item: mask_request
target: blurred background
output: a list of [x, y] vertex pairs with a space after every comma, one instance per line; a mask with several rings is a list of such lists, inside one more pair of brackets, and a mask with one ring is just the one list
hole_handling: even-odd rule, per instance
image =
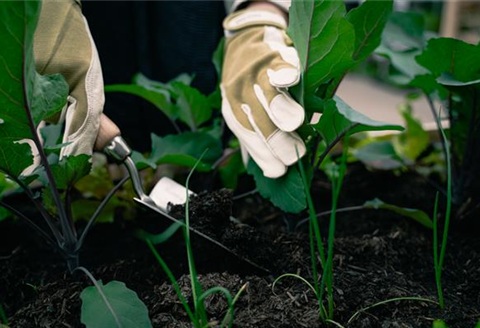
[[[217, 76], [211, 58], [218, 43], [223, 36], [222, 21], [226, 14], [224, 1], [83, 1], [83, 8], [98, 48], [104, 72], [105, 84], [130, 83], [134, 75], [140, 72], [151, 79], [164, 82], [171, 80], [181, 73], [188, 73], [196, 76], [192, 85], [207, 95], [215, 90]], [[408, 101], [415, 116], [421, 119], [429, 130], [432, 117], [425, 99], [421, 96], [412, 95], [411, 91], [392, 78], [389, 60], [380, 54], [375, 54], [365, 64], [346, 77], [337, 94], [354, 108], [377, 120], [403, 123], [397, 107]], [[436, 33], [442, 36], [459, 38], [471, 43], [478, 43], [480, 39], [480, 0], [420, 1], [395, 0], [395, 12], [416, 12], [421, 19], [422, 27], [429, 33]], [[118, 123], [135, 149], [142, 151], [149, 149], [151, 131], [160, 135], [172, 133], [170, 124], [161, 124], [167, 121], [163, 114], [141, 99], [126, 94], [108, 93], [105, 111]], [[347, 1], [347, 8], [351, 9], [358, 5], [358, 1]], [[406, 32], [415, 27], [403, 26]]]

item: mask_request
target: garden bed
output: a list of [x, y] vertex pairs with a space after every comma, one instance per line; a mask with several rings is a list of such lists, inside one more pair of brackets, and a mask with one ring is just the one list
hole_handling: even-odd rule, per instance
[[[286, 278], [277, 284], [274, 293], [271, 286], [274, 279], [284, 273], [296, 273], [312, 281], [307, 223], [294, 231], [293, 225], [302, 220], [303, 216], [286, 216], [255, 195], [233, 202], [230, 193], [226, 190], [202, 195], [191, 201], [192, 222], [198, 229], [226, 244], [242, 255], [268, 269], [271, 273], [261, 272], [204, 240], [193, 238], [193, 247], [201, 282], [204, 287], [222, 286], [234, 293], [248, 283], [236, 306], [235, 327], [319, 327], [317, 301], [307, 286], [295, 278]], [[343, 324], [358, 310], [380, 301], [398, 297], [417, 296], [436, 300], [432, 248], [432, 232], [413, 221], [386, 211], [362, 210], [338, 214], [337, 235], [335, 243], [334, 274], [335, 320]], [[32, 233], [14, 222], [2, 222], [0, 227], [0, 296], [12, 327], [80, 327], [81, 291], [91, 283], [82, 276], [68, 274], [61, 258], [51, 254], [51, 249]], [[97, 225], [88, 239], [82, 254], [82, 262], [97, 278], [104, 281], [119, 280], [138, 293], [147, 306], [154, 327], [191, 327], [189, 320], [171, 285], [145, 243], [135, 238], [134, 233], [139, 227], [157, 233], [167, 226], [166, 220], [143, 211], [136, 221], [123, 221], [120, 216], [114, 224]], [[443, 313], [437, 305], [415, 301], [405, 301], [386, 304], [360, 314], [348, 327], [429, 327], [434, 319], [442, 318], [452, 327], [473, 327], [480, 316], [480, 241], [474, 230], [458, 225], [452, 227], [447, 253], [443, 283], [447, 308]], [[340, 200], [340, 207], [360, 205], [376, 197], [394, 204], [432, 212], [435, 190], [415, 174], [404, 174], [398, 178], [391, 172], [369, 172], [359, 165], [351, 165]], [[189, 295], [190, 286], [183, 239], [179, 235], [156, 247], [178, 277], [181, 288]], [[320, 176], [312, 187], [318, 212], [329, 210], [331, 190], [326, 179]], [[227, 309], [225, 300], [219, 294], [207, 299], [206, 306], [211, 319], [221, 320]], [[245, 225], [234, 224], [228, 220], [233, 203], [233, 216], [240, 219]], [[321, 219], [322, 231], [326, 233], [328, 217]]]

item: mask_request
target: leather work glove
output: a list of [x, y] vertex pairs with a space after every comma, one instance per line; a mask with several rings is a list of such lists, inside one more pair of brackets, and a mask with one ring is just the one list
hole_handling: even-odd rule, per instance
[[304, 122], [305, 116], [304, 109], [292, 99], [288, 92], [288, 88], [298, 83], [300, 78], [300, 64], [298, 55], [285, 31], [287, 24], [285, 20], [280, 14], [266, 10], [247, 9], [236, 12], [225, 19], [224, 24], [226, 39], [222, 77], [222, 114], [231, 131], [235, 134], [241, 145], [242, 156], [246, 166], [250, 155], [268, 178], [278, 178], [286, 173], [288, 166], [295, 164], [306, 152], [305, 144], [295, 131]]
[[72, 0], [64, 1], [43, 0], [42, 8], [34, 40], [34, 52], [37, 71], [43, 75], [59, 73], [65, 77], [70, 89], [67, 106], [62, 112], [59, 122], [65, 120], [65, 129], [63, 143], [71, 143], [61, 149], [61, 157], [82, 154], [92, 154], [93, 146], [99, 129], [100, 115], [103, 110], [104, 100], [103, 79], [99, 60], [96, 48], [90, 33], [88, 25], [82, 13], [80, 3]]

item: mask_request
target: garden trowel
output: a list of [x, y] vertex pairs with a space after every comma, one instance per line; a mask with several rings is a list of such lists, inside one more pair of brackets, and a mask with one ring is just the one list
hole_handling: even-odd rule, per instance
[[[120, 162], [126, 167], [133, 185], [133, 188], [137, 197], [133, 199], [143, 206], [160, 214], [175, 223], [186, 226], [183, 221], [175, 218], [168, 213], [168, 204], [180, 205], [185, 203], [187, 199], [187, 189], [183, 186], [168, 177], [163, 177], [155, 186], [149, 195], [145, 194], [140, 176], [135, 164], [130, 156], [132, 152], [126, 141], [122, 137], [119, 128], [106, 115], [102, 114], [100, 121], [100, 126], [98, 136], [95, 145], [96, 150], [103, 151], [108, 155]], [[269, 270], [241, 256], [232, 250], [216, 240], [197, 230], [189, 226], [189, 230], [193, 233], [205, 239], [252, 266], [269, 274]], [[188, 195], [193, 195], [192, 191], [188, 190]]]

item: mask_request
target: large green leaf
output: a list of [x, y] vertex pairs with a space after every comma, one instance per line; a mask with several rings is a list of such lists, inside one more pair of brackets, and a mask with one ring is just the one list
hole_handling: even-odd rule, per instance
[[41, 6], [41, 1], [8, 1], [1, 4], [0, 11], [0, 52], [0, 169], [14, 176], [18, 176], [27, 167], [33, 162], [29, 145], [17, 143], [23, 139], [31, 139], [38, 123], [42, 120], [51, 116], [60, 110], [65, 105], [69, 87], [60, 75], [42, 76], [36, 72], [33, 51], [33, 38]]
[[170, 102], [170, 96], [167, 90], [159, 89], [147, 89], [144, 85], [124, 84], [118, 84], [116, 85], [109, 85], [105, 86], [105, 92], [122, 92], [134, 95], [140, 97], [154, 105], [158, 109], [161, 111], [171, 119], [173, 120], [177, 118], [178, 114], [178, 110], [174, 104]]
[[198, 127], [207, 121], [212, 117], [212, 109], [208, 98], [196, 89], [180, 82], [173, 82], [172, 86], [178, 96], [177, 100], [178, 116], [181, 121], [185, 123], [195, 132], [198, 128]]
[[381, 45], [376, 49], [375, 53], [389, 58], [392, 66], [403, 75], [402, 79], [396, 78], [394, 81], [405, 86], [416, 77], [415, 76], [428, 73], [426, 69], [422, 67], [416, 62], [415, 57], [421, 53], [425, 45], [426, 38], [424, 34], [424, 20], [422, 15], [413, 13], [403, 12], [393, 12], [390, 16], [383, 33]]
[[303, 71], [304, 87], [307, 94], [313, 94], [320, 85], [334, 78], [342, 75], [355, 64], [352, 58], [355, 45], [355, 31], [351, 23], [345, 18], [346, 10], [342, 0], [305, 0], [303, 1], [293, 1], [290, 9], [288, 34], [290, 35], [299, 54], [301, 66]]
[[270, 200], [277, 207], [286, 212], [295, 213], [299, 213], [307, 207], [305, 191], [303, 185], [302, 179], [296, 167], [294, 166], [290, 167], [285, 175], [279, 178], [275, 179], [266, 178], [263, 174], [263, 172], [253, 160], [250, 160], [247, 166], [247, 172], [254, 177], [258, 191], [263, 197]]
[[480, 79], [480, 44], [474, 45], [467, 43], [463, 41], [450, 38], [438, 38], [434, 39], [430, 39], [426, 48], [423, 53], [416, 57], [416, 61], [431, 72], [434, 76], [439, 77], [444, 73], [448, 73], [455, 79], [461, 82], [467, 82]]
[[391, 0], [380, 1], [374, 0], [367, 0], [362, 5], [348, 13], [347, 18], [353, 25], [355, 29], [355, 49], [353, 55], [353, 59], [358, 62], [362, 61], [368, 57], [380, 44], [383, 31], [393, 7], [393, 1]]
[[[148, 314], [148, 310], [144, 303], [140, 300], [135, 292], [127, 288], [124, 283], [117, 281], [113, 281], [105, 285], [100, 281], [98, 281], [101, 289], [105, 295], [111, 308], [107, 305], [98, 290], [94, 287], [89, 287], [85, 289], [80, 296], [82, 300], [81, 321], [87, 328], [146, 328], [152, 327]], [[112, 309], [118, 320], [118, 323], [112, 313]]]
[[206, 132], [187, 132], [177, 135], [169, 135], [164, 137], [160, 137], [152, 134], [152, 154], [147, 158], [140, 154], [135, 152], [133, 158], [139, 168], [147, 166], [155, 167], [160, 164], [172, 164], [189, 167], [193, 167], [205, 150], [209, 149], [202, 159], [202, 162], [198, 164], [197, 170], [202, 171], [207, 171], [211, 169], [211, 165], [221, 156], [222, 152], [221, 143]]
[[323, 114], [321, 117], [319, 122], [314, 126], [326, 142], [329, 145], [337, 141], [348, 133], [350, 135], [355, 133], [368, 131], [391, 130], [403, 131], [403, 127], [396, 125], [375, 121], [354, 110], [340, 99], [338, 96], [333, 99], [331, 99], [326, 102]]

